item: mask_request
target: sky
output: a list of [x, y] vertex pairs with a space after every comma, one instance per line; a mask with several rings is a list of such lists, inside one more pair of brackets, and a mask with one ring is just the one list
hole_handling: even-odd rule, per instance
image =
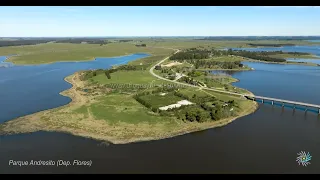
[[174, 6], [83, 6], [38, 6], [34, 7], [30, 6], [25, 6], [21, 7], [17, 6], [0, 6], [0, 37], [49, 37], [104, 36], [297, 36], [320, 35], [320, 6], [238, 6]]

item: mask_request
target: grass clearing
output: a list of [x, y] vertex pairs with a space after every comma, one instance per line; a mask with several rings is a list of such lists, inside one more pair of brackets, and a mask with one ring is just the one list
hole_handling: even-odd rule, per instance
[[130, 96], [126, 95], [118, 94], [112, 94], [107, 96], [99, 98], [98, 102], [91, 105], [90, 106], [92, 113], [96, 119], [103, 120], [107, 121], [108, 123], [115, 124], [121, 122], [133, 124], [142, 123], [147, 123], [168, 122], [170, 118], [165, 118], [160, 116], [156, 114], [151, 113], [149, 109], [146, 108]]
[[150, 104], [151, 104], [152, 107], [158, 108], [164, 106], [171, 105], [169, 104], [174, 104], [183, 99], [177, 96], [175, 96], [173, 92], [170, 92], [163, 96], [162, 96], [159, 94], [153, 94], [141, 96], [139, 97], [144, 100]]
[[100, 74], [94, 77], [93, 80], [100, 84], [109, 84], [113, 83], [124, 84], [150, 84], [153, 80], [155, 84], [160, 82], [155, 77], [151, 76], [149, 72], [144, 70], [142, 71], [119, 71], [109, 74], [111, 75], [111, 79], [109, 79], [104, 75], [106, 74]]

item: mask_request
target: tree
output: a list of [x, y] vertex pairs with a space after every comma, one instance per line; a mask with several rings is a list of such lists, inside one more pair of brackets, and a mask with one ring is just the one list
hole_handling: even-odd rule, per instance
[[106, 75], [108, 79], [112, 79], [111, 78], [109, 71], [105, 71], [105, 75]]

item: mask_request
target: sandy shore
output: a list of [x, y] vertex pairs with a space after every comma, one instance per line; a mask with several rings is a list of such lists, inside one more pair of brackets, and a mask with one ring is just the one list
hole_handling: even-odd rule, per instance
[[178, 123], [177, 126], [169, 130], [166, 130], [166, 126], [160, 123], [155, 125], [152, 125], [145, 123], [136, 124], [122, 123], [117, 124], [117, 126], [109, 124], [105, 121], [96, 119], [90, 112], [88, 116], [74, 113], [74, 110], [84, 105], [87, 105], [96, 101], [94, 97], [86, 96], [84, 92], [78, 90], [76, 89], [85, 87], [85, 83], [79, 79], [79, 72], [65, 78], [65, 80], [73, 85], [71, 88], [60, 93], [62, 95], [70, 97], [72, 100], [69, 104], [56, 108], [39, 112], [37, 113], [25, 116], [12, 120], [0, 125], [0, 134], [10, 134], [27, 133], [39, 131], [46, 131], [63, 132], [72, 134], [78, 136], [86, 137], [109, 142], [116, 144], [123, 144], [135, 142], [155, 140], [169, 138], [189, 133], [222, 126], [232, 122], [238, 118], [245, 116], [254, 112], [258, 108], [258, 104], [252, 101], [252, 105], [242, 112], [236, 117], [232, 117], [218, 121], [213, 121], [201, 123], [196, 122]]

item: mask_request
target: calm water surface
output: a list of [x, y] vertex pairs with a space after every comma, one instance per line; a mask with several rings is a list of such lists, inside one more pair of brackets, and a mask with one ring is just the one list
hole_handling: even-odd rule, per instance
[[[320, 119], [316, 113], [300, 111], [264, 104], [260, 106], [258, 111], [245, 117], [239, 119], [224, 127], [189, 134], [169, 139], [123, 145], [113, 145], [101, 146], [100, 142], [88, 139], [60, 133], [41, 132], [8, 136], [0, 136], [0, 173], [320, 173]], [[44, 70], [40, 67], [52, 65], [35, 66], [28, 70], [21, 69], [17, 71], [5, 69], [6, 73], [0, 70], [0, 80], [11, 79], [3, 82], [5, 86], [0, 83], [0, 97], [7, 98], [7, 102], [0, 105], [1, 113], [13, 111], [23, 114], [39, 110], [46, 105], [44, 109], [66, 103], [70, 100], [56, 94], [60, 91], [66, 89], [71, 85], [63, 82], [64, 76], [73, 73], [69, 69], [77, 70], [77, 63], [60, 63]], [[234, 85], [248, 89], [258, 95], [294, 100], [316, 104], [320, 104], [319, 94], [320, 90], [320, 68], [304, 66], [269, 64], [245, 62], [249, 66], [253, 67], [255, 71], [233, 73], [232, 76], [241, 79]], [[17, 160], [72, 160], [76, 159], [93, 161], [92, 167], [9, 167], [8, 163], [10, 159]], [[311, 164], [306, 167], [299, 166], [296, 162], [297, 153], [301, 151], [309, 151], [312, 156]], [[38, 87], [34, 87], [33, 83], [50, 85], [54, 81], [57, 87], [50, 86], [46, 89], [48, 93], [39, 98], [34, 94], [45, 91], [36, 91]], [[36, 103], [32, 103], [28, 96], [32, 96], [37, 99]], [[63, 68], [69, 66], [54, 75], [54, 69]], [[6, 115], [3, 121], [19, 115]], [[44, 79], [36, 73], [41, 73], [50, 79]], [[37, 106], [29, 111], [27, 106]], [[43, 101], [43, 97], [47, 97], [49, 102]], [[10, 108], [6, 107], [6, 103], [11, 103]], [[86, 68], [90, 68], [90, 65], [82, 65]], [[22, 80], [17, 80], [11, 77], [16, 77]], [[14, 109], [18, 105], [20, 109]]]
[[[109, 68], [113, 65], [120, 64], [124, 64], [130, 61], [149, 56], [146, 54], [132, 54], [134, 55], [111, 58], [98, 58], [94, 61], [70, 62], [61, 62], [52, 64], [17, 66], [12, 66], [5, 68], [4, 67], [0, 68], [0, 99], [1, 97], [0, 106], [0, 123], [25, 115], [34, 113], [39, 111], [64, 105], [70, 102], [70, 98], [59, 95], [60, 92], [71, 87], [71, 84], [64, 81], [65, 77], [72, 74], [77, 71], [82, 70], [102, 68]], [[0, 57], [0, 66], [7, 63], [2, 63], [5, 59], [5, 57]]]

